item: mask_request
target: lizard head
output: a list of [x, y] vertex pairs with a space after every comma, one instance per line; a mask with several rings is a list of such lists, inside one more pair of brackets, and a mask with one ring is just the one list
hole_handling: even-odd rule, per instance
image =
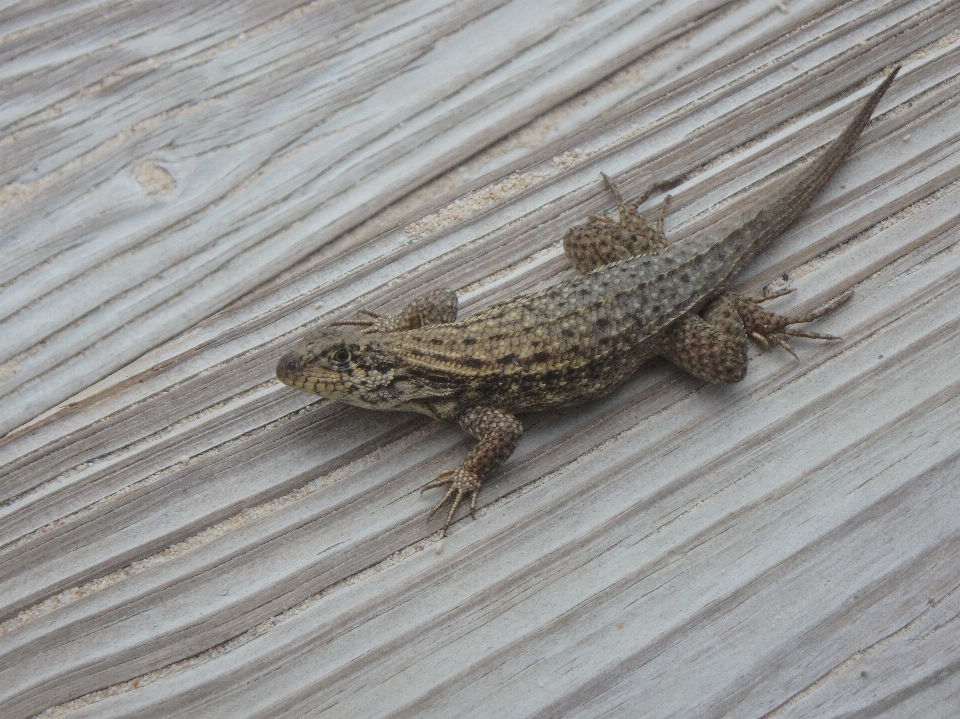
[[322, 329], [307, 336], [279, 360], [276, 370], [277, 378], [286, 385], [327, 398], [367, 408], [408, 410], [435, 415], [435, 411], [423, 401], [445, 397], [452, 392], [452, 386], [427, 378], [407, 365], [400, 353], [391, 349], [387, 337], [378, 333], [364, 333], [348, 328], [333, 327]]

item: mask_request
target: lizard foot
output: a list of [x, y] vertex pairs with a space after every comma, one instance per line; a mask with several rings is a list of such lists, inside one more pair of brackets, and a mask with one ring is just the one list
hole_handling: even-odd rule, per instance
[[458, 304], [457, 294], [451, 289], [441, 288], [414, 299], [398, 314], [381, 314], [365, 309], [358, 310], [358, 314], [367, 316], [335, 322], [331, 326], [360, 326], [363, 334], [399, 332], [434, 325], [451, 323], [456, 320]]
[[789, 343], [786, 337], [799, 337], [834, 341], [842, 338], [836, 336], [791, 328], [790, 325], [810, 322], [823, 316], [849, 300], [853, 295], [853, 289], [847, 291], [809, 312], [799, 316], [782, 316], [760, 308], [759, 303], [791, 293], [792, 288], [761, 297], [740, 297], [737, 306], [737, 311], [742, 320], [748, 337], [765, 350], [774, 343], [786, 350], [796, 359], [797, 355]]
[[452, 497], [452, 505], [449, 511], [440, 536], [444, 536], [453, 518], [455, 512], [461, 502], [467, 494], [471, 494], [470, 513], [473, 518], [478, 494], [482, 483], [480, 477], [475, 473], [460, 466], [454, 469], [442, 472], [436, 479], [422, 487], [421, 492], [431, 489], [449, 485], [447, 492], [436, 504], [428, 514], [427, 521]]
[[348, 320], [342, 320], [332, 323], [331, 326], [356, 326], [362, 328], [361, 333], [368, 334], [382, 332], [395, 331], [394, 327], [398, 324], [397, 317], [389, 315], [385, 316], [369, 310], [361, 309], [356, 313], [368, 316], [370, 318], [359, 318]]

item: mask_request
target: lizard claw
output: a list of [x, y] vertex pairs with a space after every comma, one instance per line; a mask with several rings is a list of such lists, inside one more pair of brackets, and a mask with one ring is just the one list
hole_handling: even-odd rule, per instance
[[360, 309], [356, 313], [366, 315], [371, 319], [361, 318], [342, 320], [331, 323], [331, 326], [354, 326], [361, 327], [361, 333], [368, 334], [384, 331], [391, 323], [391, 318], [383, 316], [375, 312], [365, 309]]
[[821, 317], [852, 298], [853, 290], [849, 290], [834, 298], [806, 314], [799, 316], [783, 316], [761, 309], [758, 303], [791, 293], [793, 289], [786, 289], [761, 297], [742, 298], [750, 305], [742, 305], [744, 319], [749, 338], [758, 344], [764, 350], [769, 349], [771, 343], [778, 345], [797, 359], [797, 355], [787, 340], [788, 337], [798, 337], [834, 341], [843, 339], [833, 335], [808, 331], [790, 327], [790, 325], [810, 322]]
[[791, 355], [794, 359], [798, 360], [799, 359], [796, 353], [788, 341], [779, 335], [775, 334], [770, 336], [770, 338]]
[[758, 296], [754, 296], [746, 297], [747, 300], [758, 304], [791, 294], [796, 290], [793, 288], [786, 288], [775, 292]]
[[421, 493], [429, 489], [438, 488], [449, 485], [448, 490], [440, 500], [436, 503], [427, 516], [427, 522], [452, 497], [452, 505], [448, 513], [441, 532], [441, 537], [444, 536], [452, 520], [456, 510], [466, 495], [471, 494], [470, 513], [475, 519], [475, 507], [482, 479], [475, 473], [460, 466], [454, 469], [442, 472], [437, 478], [422, 487]]

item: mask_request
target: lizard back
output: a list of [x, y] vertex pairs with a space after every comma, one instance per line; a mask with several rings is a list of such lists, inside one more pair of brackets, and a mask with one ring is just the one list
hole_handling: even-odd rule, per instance
[[768, 198], [727, 218], [710, 230], [672, 244], [658, 253], [626, 259], [531, 294], [498, 303], [462, 321], [380, 336], [383, 343], [398, 352], [414, 367], [469, 379], [467, 394], [477, 394], [517, 411], [530, 407], [567, 405], [605, 394], [631, 375], [652, 353], [658, 335], [681, 317], [702, 307], [709, 299], [722, 292], [752, 258], [796, 221], [847, 157], [897, 73], [897, 67], [870, 96], [847, 127], [814, 161], [797, 171]]

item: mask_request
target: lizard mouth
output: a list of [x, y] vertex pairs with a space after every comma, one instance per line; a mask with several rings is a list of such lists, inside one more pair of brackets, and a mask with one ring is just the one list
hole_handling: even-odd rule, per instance
[[307, 364], [303, 362], [303, 358], [297, 351], [286, 353], [279, 361], [276, 368], [276, 376], [284, 384], [300, 390], [330, 398], [339, 399], [345, 394], [344, 385], [340, 374], [317, 366], [316, 363]]
[[279, 361], [276, 368], [276, 376], [283, 384], [310, 392], [315, 392], [317, 385], [327, 384], [322, 378], [315, 376], [315, 372], [308, 371], [305, 367], [300, 354], [296, 352], [291, 352], [284, 355]]

